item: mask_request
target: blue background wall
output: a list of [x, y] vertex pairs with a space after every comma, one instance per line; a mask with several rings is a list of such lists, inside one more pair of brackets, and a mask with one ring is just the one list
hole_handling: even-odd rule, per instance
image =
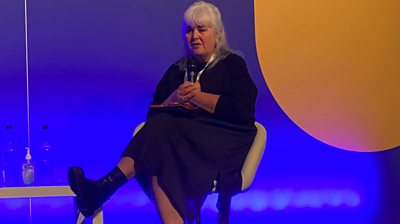
[[[33, 158], [38, 148], [42, 125], [48, 125], [52, 147], [55, 154], [57, 184], [66, 184], [66, 171], [70, 165], [81, 165], [90, 177], [97, 178], [115, 166], [122, 151], [129, 141], [135, 126], [143, 120], [156, 84], [169, 65], [181, 56], [183, 47], [180, 35], [181, 18], [184, 11], [193, 1], [148, 1], [61, 0], [57, 1], [37, 0], [28, 3], [29, 51], [29, 69], [31, 144]], [[268, 139], [266, 151], [251, 191], [235, 197], [232, 207], [233, 223], [400, 223], [400, 217], [395, 210], [400, 200], [400, 179], [398, 174], [400, 154], [396, 149], [374, 153], [359, 153], [346, 151], [329, 146], [314, 139], [291, 122], [273, 99], [265, 83], [258, 64], [254, 38], [254, 24], [253, 5], [251, 1], [234, 0], [230, 1], [211, 1], [220, 7], [229, 41], [232, 47], [242, 52], [248, 64], [248, 68], [259, 90], [256, 119], [268, 129]], [[6, 125], [13, 125], [17, 148], [23, 155], [23, 147], [27, 145], [27, 125], [24, 28], [24, 1], [0, 0], [0, 141], [4, 146]], [[105, 219], [107, 223], [158, 223], [156, 211], [140, 190], [135, 181], [131, 181], [119, 191], [105, 207]], [[72, 204], [70, 199], [34, 199], [34, 223], [73, 223]], [[27, 214], [27, 200], [0, 200], [0, 220], [8, 220], [3, 223], [27, 223], [28, 217], [20, 214]], [[204, 208], [204, 223], [214, 223], [215, 213], [215, 196], [211, 195]], [[49, 206], [54, 212], [49, 215]]]

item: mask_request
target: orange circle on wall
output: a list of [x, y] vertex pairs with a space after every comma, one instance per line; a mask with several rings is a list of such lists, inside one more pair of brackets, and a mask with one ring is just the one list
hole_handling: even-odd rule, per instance
[[330, 0], [304, 0], [300, 1], [278, 0], [255, 0], [255, 27], [257, 52], [263, 75], [272, 94], [286, 114], [303, 130], [321, 141], [336, 147], [349, 150], [370, 152], [394, 148], [400, 145], [400, 1], [394, 0], [366, 1]]

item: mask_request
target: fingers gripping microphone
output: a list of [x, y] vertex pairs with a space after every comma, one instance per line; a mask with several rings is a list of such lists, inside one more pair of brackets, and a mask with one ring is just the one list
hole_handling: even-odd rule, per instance
[[187, 69], [188, 79], [187, 81], [194, 83], [196, 81], [197, 75], [199, 71], [198, 72], [198, 67], [197, 60], [193, 58], [188, 58], [187, 63]]

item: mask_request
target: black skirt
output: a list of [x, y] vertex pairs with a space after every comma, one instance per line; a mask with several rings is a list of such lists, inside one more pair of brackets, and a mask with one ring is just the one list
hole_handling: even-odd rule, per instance
[[157, 113], [150, 117], [144, 126], [133, 138], [121, 156], [130, 157], [145, 168], [136, 177], [146, 194], [150, 196], [149, 176], [157, 176], [159, 184], [183, 219], [190, 223], [199, 215], [203, 202], [213, 187], [213, 180], [218, 180], [221, 185], [229, 186], [226, 190], [233, 194], [240, 191], [241, 183], [241, 169], [247, 154], [256, 134], [256, 129], [254, 125], [248, 126], [235, 125], [230, 123], [185, 113], [164, 113]]

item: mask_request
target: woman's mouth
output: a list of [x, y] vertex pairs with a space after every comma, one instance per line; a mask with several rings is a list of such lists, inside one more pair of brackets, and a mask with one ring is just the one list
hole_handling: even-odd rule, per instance
[[196, 48], [202, 45], [199, 43], [193, 43], [189, 46], [191, 46], [191, 48]]

